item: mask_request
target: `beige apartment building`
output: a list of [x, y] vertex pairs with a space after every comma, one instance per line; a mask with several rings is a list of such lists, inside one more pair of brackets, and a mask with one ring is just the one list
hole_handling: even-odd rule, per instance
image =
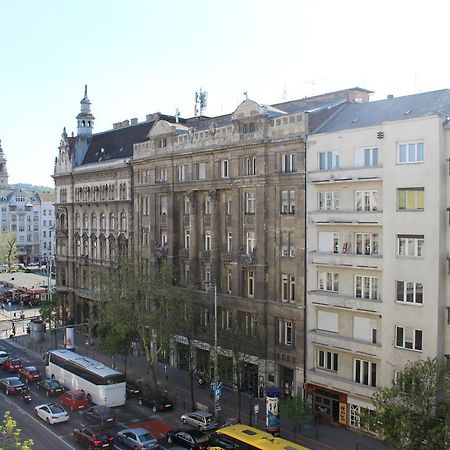
[[[95, 297], [92, 284], [92, 270], [98, 267], [108, 267], [119, 249], [138, 250], [152, 264], [168, 263], [173, 267], [180, 285], [188, 281], [196, 285], [203, 308], [200, 320], [204, 338], [196, 340], [197, 365], [209, 370], [215, 307], [212, 286], [216, 286], [219, 333], [225, 333], [239, 314], [244, 316], [251, 352], [253, 340], [263, 341], [263, 349], [248, 355], [245, 379], [246, 388], [255, 390], [266, 385], [276, 385], [290, 393], [300, 393], [304, 382], [305, 264], [305, 142], [308, 131], [314, 129], [346, 102], [366, 102], [370, 91], [356, 88], [270, 106], [245, 99], [232, 114], [214, 117], [177, 118], [156, 113], [147, 116], [144, 122], [133, 119], [115, 124], [112, 130], [93, 134], [94, 122], [87, 93], [81, 102], [77, 136], [68, 137], [64, 130], [54, 173], [57, 195], [57, 290], [64, 295], [61, 309], [64, 317], [70, 316], [79, 324], [85, 323], [88, 317], [95, 317]], [[183, 336], [179, 336], [167, 358], [168, 363], [185, 368], [187, 347]], [[224, 381], [233, 382], [232, 371], [220, 374]], [[227, 349], [219, 349], [219, 358], [230, 359]]]
[[371, 397], [377, 387], [390, 385], [397, 372], [409, 361], [435, 357], [448, 358], [450, 353], [450, 274], [449, 269], [450, 241], [449, 138], [450, 89], [361, 104], [347, 104], [307, 138], [307, 338], [306, 390], [308, 400], [324, 419], [343, 426], [357, 427], [359, 410], [371, 407]]

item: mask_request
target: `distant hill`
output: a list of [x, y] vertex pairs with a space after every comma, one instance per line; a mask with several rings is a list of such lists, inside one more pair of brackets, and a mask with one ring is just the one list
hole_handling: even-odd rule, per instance
[[31, 184], [22, 183], [19, 183], [15, 184], [10, 184], [10, 188], [13, 189], [21, 189], [34, 191], [39, 192], [53, 192], [56, 190], [52, 187], [42, 186], [35, 186]]

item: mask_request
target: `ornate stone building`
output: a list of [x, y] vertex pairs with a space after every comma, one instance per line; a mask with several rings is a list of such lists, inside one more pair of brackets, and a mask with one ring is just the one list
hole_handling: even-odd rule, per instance
[[[204, 368], [209, 366], [215, 300], [208, 290], [214, 283], [217, 289], [218, 329], [227, 330], [238, 313], [244, 315], [249, 342], [258, 335], [264, 343], [262, 355], [250, 355], [245, 380], [248, 388], [257, 389], [258, 384], [275, 384], [290, 392], [296, 392], [304, 384], [305, 259], [305, 139], [308, 132], [319, 125], [343, 103], [350, 101], [367, 101], [369, 92], [356, 88], [266, 107], [247, 98], [232, 114], [212, 118], [202, 117], [180, 119], [155, 113], [139, 124], [136, 119], [115, 124], [113, 130], [92, 135], [93, 119], [86, 94], [81, 103], [77, 137], [69, 137], [63, 133], [55, 168], [55, 180], [58, 198], [57, 271], [57, 290], [65, 294], [63, 307], [81, 324], [96, 305], [91, 289], [91, 270], [96, 265], [108, 265], [119, 245], [140, 251], [150, 264], [166, 261], [175, 269], [180, 285], [189, 280], [197, 286], [203, 306], [201, 322], [205, 340], [197, 343], [197, 363]], [[181, 336], [169, 357], [171, 363], [183, 368], [186, 347]], [[225, 381], [233, 382], [231, 374], [221, 374]], [[227, 351], [222, 351], [220, 357], [228, 358]]]

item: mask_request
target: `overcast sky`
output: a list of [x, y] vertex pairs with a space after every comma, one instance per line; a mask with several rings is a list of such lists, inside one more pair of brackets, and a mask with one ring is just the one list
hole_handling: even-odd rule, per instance
[[372, 100], [385, 98], [389, 93], [398, 96], [450, 87], [448, 42], [450, 2], [433, 0], [424, 1], [408, 0], [349, 1], [323, 0], [209, 0], [199, 1], [101, 0], [0, 0], [0, 137], [7, 160], [10, 184], [20, 182], [53, 186], [52, 174], [62, 129], [76, 132], [76, 118], [86, 83], [95, 119], [95, 133], [111, 129], [113, 123], [134, 117], [144, 121], [146, 114], [158, 111], [173, 115], [178, 107], [183, 118], [194, 115], [194, 94], [201, 88], [209, 93], [206, 116], [232, 112], [243, 99], [246, 90], [250, 99], [266, 104], [357, 86], [375, 91]]

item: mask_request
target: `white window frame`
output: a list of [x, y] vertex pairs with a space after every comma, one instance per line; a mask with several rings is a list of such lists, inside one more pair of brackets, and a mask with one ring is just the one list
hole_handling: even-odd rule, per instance
[[245, 199], [245, 214], [250, 215], [254, 215], [256, 210], [256, 196], [255, 192], [251, 191], [252, 192], [246, 192], [244, 193]]
[[[423, 305], [423, 295], [424, 291], [423, 287], [423, 283], [417, 282], [413, 282], [400, 280], [396, 280], [396, 302], [403, 304], [410, 304]], [[418, 293], [419, 289], [421, 291], [421, 295], [419, 297]], [[409, 291], [412, 294], [407, 295]], [[408, 300], [409, 297], [412, 301]]]
[[414, 257], [419, 258], [424, 256], [424, 235], [397, 235], [397, 256], [404, 257]]
[[365, 148], [359, 148], [355, 149], [354, 156], [354, 167], [359, 168], [377, 167], [380, 164], [379, 159], [379, 151], [378, 147], [367, 147]]
[[161, 195], [160, 198], [160, 215], [167, 215], [168, 211], [168, 196], [166, 195]]
[[205, 215], [210, 215], [211, 213], [212, 208], [211, 207], [211, 199], [208, 195], [205, 199], [204, 204], [204, 211]]
[[419, 141], [420, 142], [408, 142], [398, 143], [397, 148], [397, 164], [415, 164], [424, 162], [424, 154], [425, 152], [424, 143]]
[[178, 177], [178, 181], [181, 182], [186, 181], [186, 165], [180, 165], [179, 164], [177, 173]]
[[185, 249], [189, 249], [190, 247], [190, 231], [189, 229], [185, 229], [184, 236], [184, 247]]
[[232, 270], [229, 266], [227, 269], [227, 290], [228, 294], [231, 294], [232, 292]]
[[355, 233], [355, 254], [360, 255], [374, 255], [378, 254], [379, 250], [379, 235], [376, 233]]
[[227, 160], [222, 160], [221, 163], [221, 178], [229, 178], [229, 161]]
[[294, 190], [282, 190], [281, 193], [281, 209], [280, 213], [283, 215], [287, 215], [287, 214], [291, 215], [295, 214], [296, 191]]
[[246, 251], [247, 255], [250, 255], [256, 247], [256, 235], [255, 231], [247, 231], [246, 234]]
[[284, 257], [295, 257], [296, 250], [295, 245], [295, 233], [291, 231], [283, 231], [281, 234], [281, 256]]
[[255, 275], [254, 271], [247, 271], [247, 297], [252, 298], [254, 297], [255, 281]]
[[[397, 188], [397, 211], [424, 211], [424, 205], [425, 199], [424, 195], [425, 195], [423, 187], [418, 188]], [[403, 193], [404, 197], [404, 205], [403, 207], [401, 197]], [[410, 202], [414, 204], [414, 207], [410, 208], [409, 207]], [[422, 205], [420, 208], [420, 203]]]
[[340, 169], [340, 151], [329, 151], [325, 152], [318, 152], [318, 171], [332, 170], [336, 170]]
[[256, 175], [256, 157], [254, 156], [248, 156], [250, 157], [245, 157], [243, 161], [244, 165], [244, 175], [248, 175], [251, 176]]
[[377, 190], [371, 190], [369, 191], [355, 191], [355, 211], [366, 212], [371, 212], [378, 211], [378, 200], [379, 198]]
[[226, 213], [228, 215], [232, 215], [232, 200], [231, 198], [227, 198], [225, 205]]
[[190, 215], [190, 203], [189, 196], [186, 195], [184, 198], [184, 215]]
[[318, 209], [321, 211], [328, 211], [339, 210], [339, 191], [325, 191], [318, 193]]
[[231, 253], [232, 251], [232, 232], [228, 232], [227, 235], [227, 252]]
[[198, 163], [197, 164], [197, 176], [198, 180], [201, 180], [206, 179], [206, 162], [200, 162]]
[[363, 299], [368, 300], [378, 300], [379, 296], [379, 288], [378, 277], [369, 276], [363, 275], [354, 275], [354, 294], [355, 298]]
[[[377, 363], [357, 358], [354, 358], [353, 369], [353, 382], [371, 387], [377, 387]], [[373, 369], [374, 367], [375, 377], [373, 375]], [[358, 366], [359, 368], [359, 374], [358, 371]]]
[[205, 231], [205, 249], [206, 251], [210, 251], [211, 249], [211, 245], [212, 241], [211, 232], [212, 231], [209, 230]]
[[[413, 351], [423, 352], [423, 331], [419, 329], [414, 329], [414, 328], [395, 326], [395, 335], [394, 337], [395, 347]], [[403, 342], [399, 343], [400, 336], [402, 341]]]
[[295, 173], [297, 170], [297, 155], [295, 152], [292, 153], [281, 154], [281, 173]]
[[339, 293], [339, 288], [340, 282], [339, 278], [339, 273], [327, 272], [318, 272], [318, 290], [330, 292]]
[[321, 369], [333, 372], [338, 372], [339, 362], [339, 357], [338, 353], [317, 349], [317, 367]]

